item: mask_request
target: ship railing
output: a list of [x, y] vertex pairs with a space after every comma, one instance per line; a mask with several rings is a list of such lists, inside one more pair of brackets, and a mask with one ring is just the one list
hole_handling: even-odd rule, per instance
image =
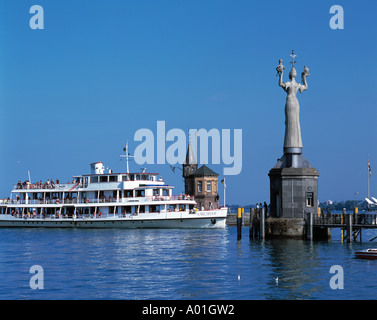
[[47, 198], [43, 199], [30, 199], [26, 200], [16, 199], [8, 199], [0, 200], [0, 203], [9, 204], [33, 205], [48, 204], [58, 205], [71, 204], [81, 204], [104, 203], [118, 203], [141, 202], [153, 202], [177, 200], [195, 200], [194, 196], [184, 195], [173, 195], [171, 196], [155, 196], [137, 197], [121, 198], [113, 197], [91, 198], [83, 198], [79, 199], [75, 198], [57, 199], [51, 199]]
[[[92, 219], [123, 218], [128, 218], [132, 219], [134, 217], [141, 216], [145, 214], [160, 214], [169, 215], [170, 211], [157, 211], [155, 212], [136, 212], [130, 213], [126, 212], [118, 213], [120, 212], [112, 213], [103, 213], [99, 214], [98, 212], [95, 214], [91, 213], [91, 214], [86, 213], [66, 214], [61, 213], [61, 214], [55, 213], [57, 214], [46, 214], [40, 213], [36, 214], [32, 213], [14, 213], [10, 214], [16, 219], [29, 220], [37, 219], [50, 220], [60, 220], [83, 219]], [[185, 210], [178, 210], [176, 211], [172, 211], [176, 213], [180, 212], [181, 214], [185, 212], [191, 214], [196, 213], [194, 209], [189, 211]]]
[[92, 198], [79, 199], [77, 203], [84, 203], [82, 204], [89, 203], [119, 203], [140, 202], [162, 201], [177, 200], [195, 200], [194, 196], [182, 195], [174, 195], [170, 196], [152, 196], [136, 197], [118, 198], [114, 197]]
[[[145, 200], [143, 201], [158, 201], [175, 200], [194, 200], [194, 196], [186, 195], [177, 195], [165, 196], [161, 196], [155, 195], [157, 196], [149, 196], [143, 197], [141, 198]], [[137, 196], [136, 199], [139, 199]]]
[[14, 184], [13, 187], [14, 190], [33, 190], [37, 189], [44, 190], [49, 190], [53, 189], [55, 190], [62, 191], [69, 190], [76, 186], [79, 188], [85, 188], [86, 186], [85, 184], [81, 183], [82, 184], [76, 183], [63, 183], [55, 184], [39, 183], [35, 183], [31, 184], [29, 183], [27, 184]]
[[13, 199], [6, 202], [9, 204], [16, 204], [29, 205], [48, 204], [73, 204], [78, 203], [77, 200], [78, 199], [63, 199], [65, 200], [57, 199], [36, 199], [30, 200], [32, 199], [24, 200], [19, 200]]

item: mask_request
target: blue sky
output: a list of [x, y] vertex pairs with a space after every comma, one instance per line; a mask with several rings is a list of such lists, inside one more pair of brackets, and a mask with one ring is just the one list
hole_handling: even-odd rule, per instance
[[[304, 157], [319, 171], [319, 201], [352, 199], [356, 191], [360, 200], [367, 194], [367, 158], [369, 154], [372, 168], [371, 193], [377, 196], [377, 42], [377, 1], [288, 1], [206, 0], [85, 1], [5, 0], [0, 2], [0, 125], [1, 139], [0, 198], [9, 196], [13, 183], [27, 179], [28, 169], [33, 180], [61, 179], [69, 181], [73, 175], [89, 173], [91, 162], [102, 161], [115, 171], [125, 171], [125, 164], [119, 156], [127, 139], [132, 151], [139, 143], [132, 140], [137, 129], [148, 128], [155, 132], [158, 119], [166, 122], [166, 130], [180, 128], [186, 132], [190, 129], [243, 129], [243, 168], [240, 175], [227, 177], [227, 203], [242, 204], [269, 201], [269, 172], [283, 152], [285, 92], [278, 87], [275, 69], [281, 57], [288, 70], [290, 50], [295, 49], [298, 74], [306, 64], [310, 68], [309, 89], [299, 96]], [[183, 185], [179, 170], [173, 173], [168, 164], [148, 166], [148, 171], [159, 172], [168, 184], [175, 185], [178, 194]], [[44, 8], [44, 30], [33, 30], [29, 27], [30, 7], [36, 3]], [[331, 15], [328, 10], [336, 3], [344, 8], [344, 30], [332, 30], [329, 25]], [[221, 175], [224, 165], [209, 165]], [[144, 166], [131, 163], [131, 171]]]

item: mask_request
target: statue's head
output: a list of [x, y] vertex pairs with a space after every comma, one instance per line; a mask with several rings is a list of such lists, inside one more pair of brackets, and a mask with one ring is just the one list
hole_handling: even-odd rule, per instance
[[294, 67], [293, 66], [289, 74], [290, 81], [291, 80], [297, 76], [297, 73]]

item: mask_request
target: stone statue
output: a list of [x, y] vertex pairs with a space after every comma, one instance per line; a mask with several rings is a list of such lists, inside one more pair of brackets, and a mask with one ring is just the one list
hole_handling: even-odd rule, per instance
[[301, 93], [308, 89], [306, 78], [309, 74], [309, 70], [305, 65], [304, 71], [301, 75], [302, 80], [302, 84], [296, 82], [295, 77], [298, 75], [293, 65], [297, 62], [293, 59], [297, 56], [294, 54], [294, 50], [292, 50], [292, 68], [290, 71], [289, 76], [290, 82], [283, 82], [283, 71], [285, 68], [282, 64], [282, 59], [279, 60], [279, 65], [276, 69], [279, 76], [279, 86], [283, 88], [287, 95], [285, 107], [285, 128], [284, 149], [284, 153], [291, 154], [301, 154], [303, 145], [302, 144], [299, 114], [299, 103], [296, 97], [298, 90]]

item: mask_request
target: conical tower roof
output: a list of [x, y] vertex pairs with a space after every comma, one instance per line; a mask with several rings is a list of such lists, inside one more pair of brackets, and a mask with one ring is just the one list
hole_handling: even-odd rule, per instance
[[193, 164], [197, 164], [194, 154], [193, 150], [190, 139], [189, 142], [188, 147], [184, 164], [189, 165]]

